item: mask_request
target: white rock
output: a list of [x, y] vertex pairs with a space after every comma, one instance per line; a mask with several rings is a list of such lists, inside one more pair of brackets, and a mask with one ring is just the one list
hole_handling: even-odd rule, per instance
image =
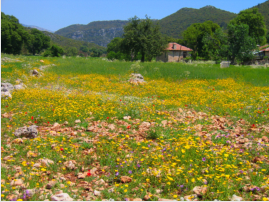
[[243, 198], [234, 194], [231, 199], [231, 201], [243, 201]]
[[60, 193], [62, 194], [58, 194], [51, 196], [50, 200], [53, 201], [73, 201], [73, 199], [66, 193]]
[[96, 196], [100, 196], [101, 194], [101, 192], [96, 190], [94, 190], [94, 195]]
[[81, 123], [81, 120], [77, 119], [76, 121], [75, 119], [75, 123]]

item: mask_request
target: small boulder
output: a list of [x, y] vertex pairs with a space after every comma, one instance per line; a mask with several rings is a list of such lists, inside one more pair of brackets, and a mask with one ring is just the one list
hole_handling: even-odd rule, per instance
[[14, 90], [14, 86], [12, 84], [8, 83], [1, 83], [1, 92], [13, 91]]
[[144, 78], [141, 74], [133, 74], [135, 73], [131, 74], [131, 78], [129, 80], [130, 83], [133, 84], [137, 85], [140, 84], [145, 83]]
[[66, 193], [62, 193], [58, 194], [51, 196], [50, 200], [53, 201], [73, 201], [73, 199]]
[[3, 97], [7, 99], [9, 98], [12, 99], [12, 96], [10, 92], [9, 91], [5, 92], [1, 91], [1, 97]]
[[39, 126], [33, 125], [32, 126], [26, 127], [26, 126], [18, 128], [14, 133], [15, 136], [18, 137], [34, 138], [36, 138], [38, 134], [37, 127]]
[[51, 182], [50, 180], [46, 186], [46, 189], [51, 189], [56, 185], [57, 181], [55, 180], [51, 180]]
[[243, 201], [243, 198], [234, 194], [231, 199], [231, 201]]

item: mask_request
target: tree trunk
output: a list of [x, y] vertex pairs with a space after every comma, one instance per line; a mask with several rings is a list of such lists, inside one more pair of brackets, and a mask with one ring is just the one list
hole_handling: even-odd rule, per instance
[[142, 55], [141, 60], [141, 62], [144, 62], [145, 60], [145, 53], [142, 52], [141, 55]]

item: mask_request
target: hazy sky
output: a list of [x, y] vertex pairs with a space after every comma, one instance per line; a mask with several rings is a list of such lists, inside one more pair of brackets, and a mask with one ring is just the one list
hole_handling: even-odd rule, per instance
[[143, 19], [146, 14], [153, 19], [161, 19], [175, 12], [184, 7], [194, 8], [198, 8], [198, 9], [207, 5], [211, 5], [220, 9], [236, 13], [240, 11], [254, 6], [265, 1], [266, 0], [188, 0], [137, 0], [133, 1], [129, 0], [1, 0], [1, 11], [8, 15], [12, 15], [19, 19], [20, 23], [28, 25], [33, 25], [47, 29], [52, 31], [56, 31], [61, 28], [74, 24], [87, 24], [93, 21], [114, 20], [127, 20], [132, 17], [137, 16]]

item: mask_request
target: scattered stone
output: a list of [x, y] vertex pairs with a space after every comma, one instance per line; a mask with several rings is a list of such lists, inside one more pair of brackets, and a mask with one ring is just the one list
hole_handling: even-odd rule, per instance
[[32, 126], [26, 127], [26, 126], [18, 128], [14, 133], [15, 136], [18, 137], [34, 138], [36, 138], [38, 134], [37, 127], [39, 126], [33, 125]]
[[156, 193], [159, 194], [160, 194], [164, 191], [160, 189], [156, 189]]
[[3, 97], [7, 99], [9, 98], [12, 99], [12, 96], [10, 92], [9, 91], [7, 92], [2, 92], [1, 90], [1, 97]]
[[8, 83], [1, 83], [1, 92], [9, 92], [14, 90], [14, 86], [12, 84]]
[[31, 197], [36, 193], [37, 193], [38, 190], [36, 189], [26, 189], [24, 192], [24, 193], [27, 197]]
[[222, 61], [220, 64], [220, 68], [228, 68], [230, 66], [230, 62], [228, 61]]
[[133, 201], [144, 201], [140, 198], [134, 198]]
[[188, 201], [193, 201], [197, 200], [197, 197], [199, 197], [195, 194], [190, 195], [184, 196], [184, 199]]
[[64, 165], [66, 168], [71, 169], [71, 170], [76, 169], [76, 165], [75, 167], [76, 161], [72, 160], [65, 162]]
[[11, 181], [10, 185], [13, 186], [19, 186], [23, 185], [23, 180], [21, 179], [15, 179]]
[[73, 199], [66, 193], [60, 193], [62, 194], [58, 194], [51, 196], [50, 200], [53, 201], [73, 201]]
[[56, 184], [57, 182], [54, 178], [53, 180], [49, 181], [47, 185], [46, 184], [46, 189], [50, 189], [54, 187]]
[[124, 116], [123, 119], [126, 120], [130, 120], [131, 118], [131, 116]]
[[36, 168], [37, 168], [41, 167], [41, 163], [36, 163], [32, 166]]
[[31, 73], [32, 76], [39, 76], [41, 74], [36, 70], [32, 70]]
[[86, 177], [87, 173], [78, 173], [78, 179], [84, 179]]
[[112, 188], [108, 189], [109, 194], [110, 193], [113, 193], [114, 192], [114, 188]]
[[231, 199], [231, 201], [243, 201], [243, 198], [234, 194]]
[[120, 179], [122, 183], [128, 183], [132, 181], [132, 178], [127, 176], [121, 176], [121, 178]]
[[115, 125], [113, 124], [109, 124], [108, 127], [110, 130], [115, 130]]
[[200, 196], [204, 195], [207, 191], [208, 190], [207, 187], [197, 186], [196, 185], [193, 189], [193, 192], [199, 196]]
[[18, 139], [14, 139], [12, 142], [12, 143], [19, 144], [23, 143], [23, 139], [21, 138], [16, 138]]
[[135, 73], [131, 74], [131, 78], [129, 79], [129, 83], [137, 85], [140, 84], [145, 83], [144, 78], [141, 74], [133, 74]]
[[54, 164], [54, 160], [53, 162], [52, 160], [45, 158], [41, 159], [38, 160], [42, 165], [49, 166], [49, 164]]
[[101, 194], [101, 192], [96, 190], [93, 191], [93, 192], [95, 196], [100, 196]]
[[75, 123], [81, 123], [81, 121], [82, 120], [79, 119], [75, 120]]
[[14, 89], [17, 90], [21, 90], [26, 88], [26, 85], [21, 83], [22, 84], [14, 85]]
[[38, 153], [35, 153], [31, 151], [28, 151], [27, 154], [27, 158], [36, 157], [38, 156]]

